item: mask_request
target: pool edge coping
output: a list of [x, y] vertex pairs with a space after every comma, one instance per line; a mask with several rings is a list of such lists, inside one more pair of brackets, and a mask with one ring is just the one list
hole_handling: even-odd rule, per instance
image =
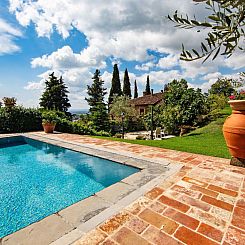
[[[134, 167], [140, 169], [140, 171], [131, 175], [112, 185], [100, 191], [61, 210], [56, 213], [50, 215], [39, 221], [33, 223], [23, 228], [0, 239], [0, 244], [11, 244], [11, 238], [15, 244], [15, 237], [18, 241], [18, 236], [21, 237], [20, 233], [24, 233], [33, 226], [37, 226], [42, 222], [49, 219], [54, 215], [59, 216], [63, 222], [70, 226], [70, 230], [64, 232], [58, 237], [52, 239], [54, 240], [46, 244], [59, 245], [67, 245], [72, 243], [79, 239], [84, 234], [95, 228], [106, 220], [119, 212], [124, 208], [129, 205], [159, 183], [165, 180], [165, 179], [179, 171], [183, 164], [167, 161], [159, 163], [156, 161], [150, 161], [140, 157], [125, 156], [124, 154], [119, 154], [111, 151], [107, 151], [107, 149], [102, 150], [102, 147], [98, 147], [99, 149], [84, 144], [74, 143], [67, 140], [52, 139], [33, 133], [27, 133], [23, 134], [15, 134], [9, 135], [6, 137], [17, 136], [22, 136], [61, 147], [78, 152], [113, 161], [117, 163]], [[99, 198], [110, 205], [106, 207], [100, 212], [86, 220], [77, 224], [72, 224], [69, 218], [65, 217], [62, 214], [73, 207], [81, 205], [81, 206], [90, 199], [94, 197]], [[114, 199], [111, 195], [115, 194], [115, 190], [121, 190], [122, 197], [118, 196]], [[141, 176], [138, 181], [139, 182], [134, 183], [135, 175]], [[144, 182], [143, 178], [149, 178], [149, 181]], [[143, 183], [139, 181], [143, 179]], [[5, 138], [5, 135], [0, 138]], [[136, 161], [141, 161], [140, 163]]]

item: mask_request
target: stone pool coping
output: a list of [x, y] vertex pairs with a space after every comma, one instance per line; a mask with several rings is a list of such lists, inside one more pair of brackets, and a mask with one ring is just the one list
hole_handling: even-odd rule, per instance
[[62, 139], [52, 139], [47, 136], [36, 133], [19, 134], [1, 135], [0, 138], [18, 136], [22, 136], [47, 143], [90, 155], [106, 159], [119, 163], [139, 168], [141, 171], [134, 174], [94, 194], [94, 195], [80, 201], [60, 211], [47, 217], [1, 239], [0, 240], [0, 245], [19, 244], [70, 244], [77, 240], [84, 234], [92, 230], [130, 204], [159, 183], [162, 182], [180, 170], [183, 165], [179, 163], [174, 163], [167, 160], [160, 160], [154, 159], [150, 160], [146, 158], [123, 152], [116, 152], [105, 149], [99, 146], [94, 146], [87, 144], [82, 144], [78, 142], [72, 142]]

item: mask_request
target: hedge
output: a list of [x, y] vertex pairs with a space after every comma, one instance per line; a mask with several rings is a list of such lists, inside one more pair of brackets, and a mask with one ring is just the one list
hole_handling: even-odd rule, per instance
[[16, 133], [33, 131], [37, 131], [42, 129], [42, 118], [41, 113], [39, 110], [35, 109], [26, 108], [19, 106], [14, 106], [16, 107], [8, 108], [0, 108], [0, 133]]
[[[42, 114], [46, 111], [38, 109], [25, 108], [20, 106], [14, 106], [16, 107], [8, 108], [4, 107], [0, 109], [0, 133], [17, 133], [34, 131], [38, 131], [42, 130]], [[109, 132], [101, 131], [96, 131], [90, 121], [86, 123], [81, 120], [73, 122], [69, 120], [69, 114], [68, 116], [63, 113], [56, 112], [59, 119], [55, 129], [60, 132], [87, 135], [110, 136]]]

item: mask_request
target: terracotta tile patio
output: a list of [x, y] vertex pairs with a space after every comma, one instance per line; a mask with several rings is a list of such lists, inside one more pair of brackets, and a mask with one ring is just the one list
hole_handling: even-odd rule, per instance
[[158, 148], [143, 146], [92, 138], [83, 136], [63, 134], [51, 135], [52, 137], [85, 144], [94, 145], [119, 152], [127, 152], [136, 156], [141, 156], [153, 159], [166, 159], [172, 162], [182, 163], [183, 167], [179, 172], [171, 177], [148, 192], [118, 214], [97, 227], [96, 229], [86, 234], [75, 243], [75, 245], [112, 244], [138, 245], [151, 244], [230, 244], [234, 245], [245, 244], [245, 169], [229, 165], [230, 160]]

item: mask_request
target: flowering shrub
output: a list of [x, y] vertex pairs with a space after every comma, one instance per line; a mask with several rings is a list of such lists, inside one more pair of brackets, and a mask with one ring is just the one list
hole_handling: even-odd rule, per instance
[[230, 101], [231, 100], [235, 100], [236, 96], [234, 95], [230, 95], [232, 96], [229, 96]]
[[230, 100], [245, 100], [245, 91], [243, 90], [239, 91], [241, 92], [237, 92], [237, 93], [230, 96], [229, 97]]

